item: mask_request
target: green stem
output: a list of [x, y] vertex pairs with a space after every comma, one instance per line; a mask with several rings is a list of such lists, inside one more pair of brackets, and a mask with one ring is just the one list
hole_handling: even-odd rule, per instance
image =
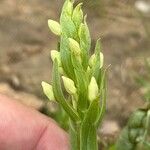
[[98, 150], [97, 134], [97, 132], [96, 134], [97, 130], [97, 129], [95, 125], [90, 125], [90, 124], [86, 126], [81, 129], [83, 131], [80, 131], [80, 150]]
[[88, 140], [88, 144], [87, 142], [88, 146], [87, 145], [88, 149], [89, 150], [98, 150], [97, 136], [97, 132], [95, 131], [97, 131], [95, 126], [93, 126], [95, 125], [91, 126], [89, 133]]
[[72, 150], [80, 150], [80, 124], [78, 123], [79, 124], [74, 124], [70, 119], [70, 127], [69, 125], [70, 129], [70, 133], [69, 131], [70, 135], [71, 149]]
[[[79, 123], [75, 125], [70, 121], [70, 130], [69, 134], [70, 133], [71, 149], [72, 150], [98, 150], [97, 135], [96, 130], [97, 132], [96, 126], [93, 125], [89, 126], [89, 130], [87, 131], [88, 135], [84, 137], [87, 139], [81, 139], [81, 124], [79, 124]], [[86, 144], [85, 146], [85, 142], [84, 144], [83, 141], [87, 141]]]

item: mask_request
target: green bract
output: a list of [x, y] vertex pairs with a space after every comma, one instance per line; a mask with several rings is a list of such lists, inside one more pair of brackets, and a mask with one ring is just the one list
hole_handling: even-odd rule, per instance
[[[91, 40], [89, 30], [86, 21], [86, 17], [83, 16], [83, 12], [81, 8], [81, 3], [74, 7], [73, 0], [66, 0], [62, 10], [60, 19], [60, 23], [50, 20], [48, 22], [49, 27], [53, 33], [60, 36], [58, 51], [54, 50], [51, 51], [51, 57], [53, 61], [52, 88], [50, 92], [53, 91], [56, 102], [65, 110], [71, 120], [68, 123], [70, 128], [71, 146], [72, 150], [98, 150], [97, 136], [96, 132], [98, 127], [102, 120], [103, 115], [105, 111], [106, 97], [105, 75], [105, 71], [103, 68], [103, 57], [99, 40], [98, 40], [96, 44], [94, 53], [90, 59], [89, 51], [91, 47]], [[52, 94], [48, 94], [49, 90], [47, 90], [47, 84], [42, 84], [44, 92], [49, 99]], [[63, 92], [61, 82], [61, 78], [67, 94], [66, 96]]]

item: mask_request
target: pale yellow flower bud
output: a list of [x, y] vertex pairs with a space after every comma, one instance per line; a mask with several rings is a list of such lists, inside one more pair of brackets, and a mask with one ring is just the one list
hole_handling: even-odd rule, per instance
[[63, 75], [65, 74], [64, 71], [65, 70], [61, 67], [58, 68], [60, 74]]
[[43, 91], [45, 95], [46, 95], [48, 99], [54, 101], [55, 100], [53, 92], [52, 85], [49, 84], [43, 81], [42, 80], [41, 86], [42, 84]]
[[103, 66], [104, 60], [104, 56], [102, 52], [100, 52], [100, 68], [104, 67]]
[[51, 54], [51, 58], [54, 63], [55, 58], [56, 60], [57, 58], [58, 66], [61, 66], [61, 63], [60, 52], [59, 52], [56, 50], [51, 50], [50, 52]]
[[88, 87], [88, 97], [90, 101], [92, 101], [96, 99], [98, 95], [98, 89], [99, 91], [98, 86], [96, 80], [94, 77], [92, 77], [90, 83]]
[[86, 72], [88, 75], [91, 73], [91, 69], [88, 65]]
[[48, 19], [50, 20], [48, 20], [48, 25], [50, 29], [53, 33], [57, 35], [61, 35], [61, 27], [59, 23], [53, 20]]
[[78, 42], [71, 38], [69, 38], [69, 46], [71, 50], [76, 56], [80, 56], [81, 52], [81, 50]]
[[89, 62], [90, 67], [93, 67], [95, 65], [96, 61], [96, 55], [94, 54], [90, 57]]
[[76, 88], [74, 84], [74, 81], [64, 76], [62, 76], [63, 81], [64, 85], [65, 88], [68, 93], [72, 95], [76, 93], [77, 89], [76, 91]]
[[[96, 64], [96, 55], [94, 54], [90, 57], [89, 62], [89, 66], [92, 67]], [[104, 60], [104, 56], [102, 52], [100, 52], [100, 59], [99, 57], [100, 61], [100, 68], [104, 67], [103, 66]]]

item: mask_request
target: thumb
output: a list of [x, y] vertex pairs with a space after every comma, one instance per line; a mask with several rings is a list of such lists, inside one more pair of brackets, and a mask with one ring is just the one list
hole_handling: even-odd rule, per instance
[[68, 136], [63, 130], [59, 128], [55, 122], [51, 119], [45, 116], [33, 109], [23, 105], [15, 100], [0, 94], [0, 134], [0, 145], [0, 149], [3, 150], [9, 150], [7, 149], [16, 150], [69, 150], [69, 147]]

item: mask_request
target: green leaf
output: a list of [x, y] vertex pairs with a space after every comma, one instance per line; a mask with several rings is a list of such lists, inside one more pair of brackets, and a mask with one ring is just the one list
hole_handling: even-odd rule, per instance
[[106, 79], [106, 75], [107, 71], [106, 73], [107, 69], [107, 67], [105, 70], [101, 69], [100, 72], [101, 72], [101, 76], [99, 78], [99, 83], [100, 93], [102, 89], [105, 89], [106, 91], [107, 87]]
[[90, 105], [88, 109], [83, 122], [87, 122], [86, 121], [90, 123], [92, 126], [92, 124], [95, 125], [98, 117], [99, 111], [99, 107], [100, 103], [99, 100], [99, 96], [97, 99], [93, 100], [93, 101]]
[[98, 58], [99, 60], [99, 56], [101, 51], [101, 47], [100, 38], [96, 41], [95, 49], [96, 50], [94, 50], [96, 55]]
[[63, 12], [60, 14], [67, 14], [68, 16], [72, 16], [73, 8], [73, 0], [65, 0], [65, 3], [64, 4], [61, 12]]
[[100, 85], [100, 109], [98, 118], [96, 123], [98, 127], [102, 122], [102, 120], [106, 111], [106, 106], [107, 92], [106, 77], [105, 73], [106, 75], [106, 70], [104, 70], [104, 71], [101, 78]]
[[97, 129], [93, 124], [90, 128], [88, 138], [88, 143], [87, 141], [88, 146], [87, 144], [87, 150], [98, 150], [97, 136], [97, 131], [96, 133]]
[[69, 124], [69, 130], [70, 138], [71, 150], [76, 150], [80, 149], [78, 143], [78, 134], [79, 134], [77, 129], [77, 131], [75, 130], [73, 122], [70, 121]]
[[100, 108], [99, 115], [97, 119], [97, 123], [96, 121], [97, 126], [100, 126], [98, 125], [102, 123], [102, 120], [106, 111], [106, 90], [104, 89], [101, 91], [102, 93], [100, 104]]
[[141, 110], [137, 110], [139, 111], [135, 111], [131, 116], [129, 120], [128, 125], [130, 128], [136, 128], [141, 127], [143, 118], [146, 116], [146, 112]]
[[82, 22], [83, 18], [83, 11], [81, 9], [82, 3], [79, 3], [75, 8], [73, 12], [72, 19], [74, 23], [74, 25], [75, 23], [77, 30]]
[[71, 58], [71, 53], [69, 49], [69, 43], [68, 38], [64, 35], [61, 36], [60, 49], [60, 55], [63, 69], [69, 78], [73, 80], [75, 79], [75, 76], [72, 63]]
[[76, 80], [76, 84], [78, 97], [77, 108], [81, 116], [82, 116], [82, 115], [85, 111], [87, 109], [88, 103], [88, 93], [87, 95], [88, 91], [87, 93], [88, 89], [88, 78], [85, 71], [84, 70], [82, 66], [75, 56], [73, 52], [71, 56], [72, 57], [72, 61], [75, 73]]
[[[78, 97], [77, 108], [79, 112], [84, 113], [87, 108], [88, 104], [88, 98], [87, 91], [88, 91], [86, 79], [86, 75], [84, 71], [75, 69], [75, 73], [77, 78], [77, 85]], [[83, 78], [85, 78], [84, 80], [83, 82]]]
[[134, 143], [135, 142], [138, 135], [141, 129], [139, 128], [132, 128], [130, 129], [129, 130], [129, 138], [132, 143]]
[[90, 122], [86, 122], [82, 123], [82, 125], [80, 131], [80, 149], [83, 150], [87, 150], [88, 140], [89, 131], [91, 127], [92, 126], [88, 123]]
[[93, 72], [92, 76], [94, 76], [97, 82], [98, 82], [100, 74], [100, 51], [101, 49], [99, 40], [101, 39], [98, 39], [96, 43], [95, 50], [96, 59], [95, 64], [92, 68], [92, 72]]
[[83, 62], [82, 63], [84, 67], [85, 71], [86, 70], [88, 66], [89, 52], [91, 45], [91, 39], [88, 27], [86, 21], [85, 19], [84, 24], [82, 23], [80, 26], [79, 31], [78, 35], [79, 33], [80, 45], [82, 52], [82, 58]]
[[60, 19], [60, 23], [62, 32], [62, 34], [66, 35], [68, 37], [76, 39], [77, 37], [77, 31], [75, 26], [73, 22], [69, 16], [66, 15], [68, 14], [63, 14]]
[[120, 136], [118, 141], [117, 142], [116, 146], [116, 150], [134, 150], [135, 147], [134, 146], [130, 141], [129, 139], [128, 132], [128, 127], [126, 127], [122, 132]]
[[63, 94], [61, 86], [59, 73], [58, 70], [58, 64], [56, 58], [54, 62], [53, 73], [53, 78], [52, 76], [53, 82], [53, 90], [56, 101], [60, 104], [70, 117], [72, 120], [77, 121], [79, 120], [79, 117], [77, 113], [66, 100]]
[[68, 37], [76, 39], [77, 35], [77, 32], [76, 27], [72, 19], [73, 5], [73, 4], [70, 0], [66, 0], [66, 1], [63, 7], [60, 19], [60, 23], [62, 32], [62, 34], [68, 36], [66, 37], [70, 38]]
[[[80, 137], [80, 144], [81, 150], [87, 150], [88, 146], [89, 147], [91, 146], [89, 145], [88, 144], [88, 136], [89, 138], [95, 138], [94, 133], [93, 129], [94, 130], [96, 127], [96, 123], [99, 112], [99, 98], [95, 99], [90, 105], [89, 108], [86, 113], [85, 116], [84, 120], [82, 121]], [[89, 137], [90, 136], [92, 136], [91, 133], [92, 135], [93, 133], [93, 137]], [[90, 131], [91, 129], [92, 131]]]

